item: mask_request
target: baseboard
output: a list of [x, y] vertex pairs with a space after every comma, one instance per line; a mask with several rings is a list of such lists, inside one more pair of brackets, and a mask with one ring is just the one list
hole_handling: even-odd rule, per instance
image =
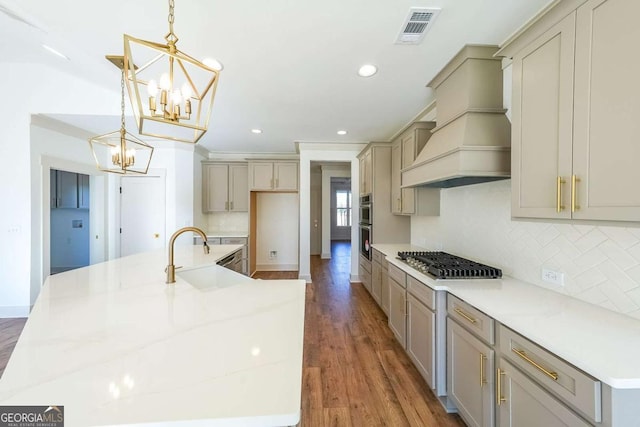
[[28, 317], [30, 310], [30, 306], [0, 306], [0, 318], [23, 318]]
[[294, 264], [256, 264], [256, 271], [298, 271], [298, 263]]
[[359, 275], [350, 274], [350, 282], [353, 283], [362, 283], [361, 279], [360, 279]]
[[312, 283], [311, 276], [306, 274], [302, 274], [304, 275], [300, 275], [297, 277], [301, 280], [305, 280], [307, 284], [308, 283]]
[[322, 253], [321, 255], [321, 259], [331, 259], [331, 254], [330, 252], [328, 253]]

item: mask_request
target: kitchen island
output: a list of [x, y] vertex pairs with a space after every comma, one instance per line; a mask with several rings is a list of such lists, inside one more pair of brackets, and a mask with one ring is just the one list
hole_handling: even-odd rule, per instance
[[300, 409], [305, 292], [305, 282], [300, 280], [253, 280], [217, 266], [215, 262], [238, 250], [242, 245], [216, 245], [207, 256], [199, 246], [180, 246], [175, 250], [175, 265], [186, 267], [176, 272], [176, 284], [165, 285], [167, 257], [164, 250], [135, 255], [52, 276], [47, 279], [0, 381], [0, 405], [64, 405], [66, 426], [147, 425], [152, 426], [262, 426], [295, 425], [299, 422]]

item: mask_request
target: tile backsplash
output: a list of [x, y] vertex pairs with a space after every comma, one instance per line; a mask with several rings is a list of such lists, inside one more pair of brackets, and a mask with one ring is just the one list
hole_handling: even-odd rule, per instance
[[207, 231], [248, 231], [249, 227], [249, 217], [247, 212], [218, 212], [216, 213], [210, 213], [205, 215], [207, 222]]
[[[510, 180], [494, 182], [441, 190], [441, 212], [439, 217], [411, 217], [411, 243], [433, 249], [440, 249], [501, 268], [505, 274], [530, 283], [564, 293], [588, 302], [640, 319], [640, 227], [624, 227], [570, 223], [510, 220]], [[564, 286], [551, 285], [541, 280], [542, 267], [564, 273]]]

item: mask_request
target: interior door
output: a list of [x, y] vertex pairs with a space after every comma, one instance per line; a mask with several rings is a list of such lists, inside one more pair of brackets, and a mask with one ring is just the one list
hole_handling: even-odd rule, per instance
[[156, 176], [147, 176], [143, 177], [121, 177], [121, 257], [137, 253], [150, 251], [163, 248], [167, 239], [165, 235], [165, 212], [166, 208], [165, 187], [165, 178]]

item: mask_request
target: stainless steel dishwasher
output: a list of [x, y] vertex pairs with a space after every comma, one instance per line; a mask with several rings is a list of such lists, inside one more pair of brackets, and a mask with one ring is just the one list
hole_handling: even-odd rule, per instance
[[240, 249], [224, 258], [218, 261], [217, 264], [221, 266], [242, 274], [243, 273], [242, 250]]

